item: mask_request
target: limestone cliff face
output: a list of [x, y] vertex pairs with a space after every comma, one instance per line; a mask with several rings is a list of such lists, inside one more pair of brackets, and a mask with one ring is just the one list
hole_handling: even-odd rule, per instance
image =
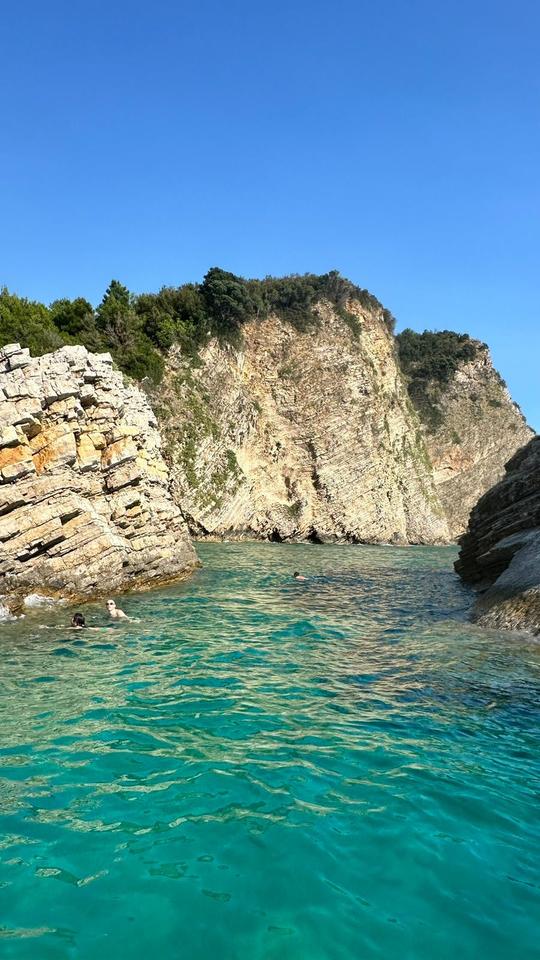
[[426, 446], [433, 468], [434, 483], [446, 514], [451, 535], [457, 539], [466, 529], [471, 510], [481, 496], [503, 476], [505, 463], [534, 435], [494, 367], [487, 346], [475, 340], [476, 358], [460, 365], [449, 382], [444, 385], [437, 397], [438, 415], [435, 426], [428, 424], [425, 433]]
[[526, 629], [540, 635], [540, 437], [537, 436], [515, 455], [507, 465], [504, 478], [483, 496], [472, 512], [467, 532], [461, 542], [460, 556], [455, 568], [462, 578], [483, 591], [477, 603], [473, 618], [483, 625], [508, 629]]
[[92, 355], [82, 346], [67, 347], [34, 360], [16, 344], [0, 349], [0, 594], [12, 599], [32, 591], [75, 596], [98, 595], [181, 576], [197, 563], [180, 511], [169, 493], [167, 468], [161, 453], [161, 440], [153, 413], [140, 389], [125, 384], [121, 374], [113, 370], [110, 355]]
[[173, 352], [155, 407], [161, 422], [173, 476], [173, 491], [193, 531], [200, 536], [235, 537], [248, 536], [282, 540], [437, 543], [449, 540], [449, 530], [433, 481], [424, 441], [397, 364], [393, 338], [380, 311], [366, 309], [353, 300], [344, 319], [327, 304], [318, 305], [319, 323], [302, 333], [274, 316], [244, 325], [242, 346], [236, 349], [213, 340], [200, 352], [200, 364], [191, 364]]

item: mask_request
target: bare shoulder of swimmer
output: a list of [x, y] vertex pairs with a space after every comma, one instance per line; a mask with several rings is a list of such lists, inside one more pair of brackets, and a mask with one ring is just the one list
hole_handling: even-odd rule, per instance
[[107, 610], [110, 617], [117, 619], [129, 619], [125, 612], [116, 606], [115, 600], [107, 600]]

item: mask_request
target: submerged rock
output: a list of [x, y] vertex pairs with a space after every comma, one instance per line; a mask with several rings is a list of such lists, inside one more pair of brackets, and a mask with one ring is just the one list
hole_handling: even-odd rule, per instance
[[0, 592], [20, 597], [31, 592], [49, 595], [87, 596], [144, 586], [183, 576], [198, 563], [181, 514], [169, 491], [169, 478], [155, 417], [143, 393], [135, 386], [127, 385], [108, 354], [94, 355], [81, 346], [69, 346], [35, 359], [15, 343], [0, 349]]
[[455, 566], [460, 576], [481, 591], [473, 616], [476, 621], [483, 625], [506, 629], [525, 629], [540, 635], [540, 436], [536, 436], [508, 462], [504, 478], [482, 497], [472, 512], [467, 532], [461, 542], [460, 556]]

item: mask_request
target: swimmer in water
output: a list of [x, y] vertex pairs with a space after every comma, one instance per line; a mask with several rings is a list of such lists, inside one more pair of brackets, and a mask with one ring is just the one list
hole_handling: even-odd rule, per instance
[[293, 578], [298, 581], [306, 581], [307, 578], [302, 575], [297, 571], [293, 573]]
[[78, 629], [85, 628], [86, 626], [85, 618], [82, 613], [78, 612], [79, 613], [75, 613], [72, 619], [71, 624], [72, 627]]
[[110, 617], [114, 619], [129, 619], [125, 612], [116, 606], [115, 600], [107, 600], [107, 610]]

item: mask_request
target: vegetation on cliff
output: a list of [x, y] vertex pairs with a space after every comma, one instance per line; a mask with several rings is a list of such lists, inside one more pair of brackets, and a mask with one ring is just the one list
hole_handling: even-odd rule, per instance
[[28, 347], [33, 355], [41, 355], [63, 346], [65, 341], [55, 324], [47, 307], [40, 303], [21, 298], [8, 292], [5, 288], [0, 291], [0, 347], [10, 343], [20, 343], [23, 347]]
[[33, 355], [41, 355], [65, 344], [79, 343], [94, 351], [110, 351], [119, 367], [135, 379], [149, 378], [158, 383], [163, 373], [163, 354], [176, 342], [187, 356], [196, 356], [198, 350], [211, 336], [236, 345], [240, 344], [242, 327], [245, 322], [275, 313], [301, 331], [317, 323], [316, 304], [328, 300], [354, 329], [356, 320], [346, 307], [353, 298], [369, 309], [380, 311], [387, 326], [393, 330], [393, 317], [369, 291], [356, 286], [335, 271], [320, 276], [309, 274], [259, 280], [248, 280], [216, 267], [209, 270], [201, 284], [188, 283], [178, 287], [164, 287], [157, 293], [133, 294], [117, 280], [112, 281], [96, 310], [83, 298], [57, 300], [48, 306], [19, 297], [5, 289], [0, 290], [0, 346], [13, 341], [29, 347]]
[[460, 334], [447, 330], [438, 332], [426, 331], [420, 334], [410, 329], [406, 329], [396, 337], [401, 368], [406, 378], [410, 398], [429, 429], [434, 432], [441, 426], [442, 414], [438, 406], [438, 401], [445, 386], [452, 378], [461, 364], [474, 360], [480, 348], [486, 346], [473, 340], [466, 334]]

